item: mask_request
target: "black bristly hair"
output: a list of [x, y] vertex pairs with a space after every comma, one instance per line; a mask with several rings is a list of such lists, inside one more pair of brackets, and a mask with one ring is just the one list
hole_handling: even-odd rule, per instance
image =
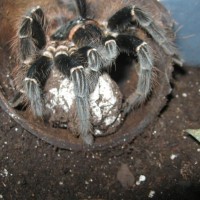
[[85, 19], [87, 17], [87, 13], [86, 0], [75, 0], [76, 2], [77, 11], [79, 15], [80, 16]]
[[25, 91], [27, 96], [30, 101], [32, 110], [33, 110], [35, 115], [41, 117], [43, 116], [44, 112], [44, 106], [43, 93], [42, 91], [47, 79], [48, 79], [51, 69], [53, 63], [51, 58], [44, 56], [39, 57], [34, 63], [32, 63], [27, 73], [25, 80]]
[[69, 23], [62, 25], [52, 36], [51, 34], [51, 39], [56, 40], [65, 40], [69, 35], [71, 29], [78, 24], [83, 22], [85, 21], [87, 17], [87, 13], [86, 2], [85, 0], [75, 0], [75, 4], [77, 13], [77, 18], [73, 20], [68, 22]]
[[45, 47], [46, 43], [46, 38], [45, 34], [46, 28], [46, 23], [43, 11], [42, 10], [40, 7], [36, 7], [29, 12], [28, 13], [23, 20], [21, 24], [21, 26], [19, 30], [20, 47], [21, 57], [22, 61], [26, 61], [24, 60], [28, 59], [34, 55], [37, 54], [37, 51]]

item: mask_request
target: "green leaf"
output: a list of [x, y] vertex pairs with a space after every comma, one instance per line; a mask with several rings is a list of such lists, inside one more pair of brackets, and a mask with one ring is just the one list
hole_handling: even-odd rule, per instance
[[200, 129], [186, 129], [188, 130], [184, 130], [191, 135], [193, 137], [199, 142], [200, 142]]

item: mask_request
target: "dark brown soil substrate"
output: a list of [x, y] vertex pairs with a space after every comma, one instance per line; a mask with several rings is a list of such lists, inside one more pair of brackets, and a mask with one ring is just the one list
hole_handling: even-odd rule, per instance
[[[1, 120], [0, 131], [0, 199], [10, 200], [11, 199], [46, 199], [50, 200], [59, 199], [97, 199], [113, 200], [122, 199], [150, 199], [152, 194], [152, 199], [167, 200], [173, 200], [177, 199], [186, 200], [195, 200], [199, 199], [200, 193], [200, 145], [183, 131], [188, 128], [200, 128], [200, 69], [196, 68], [184, 68], [180, 70], [176, 68], [173, 94], [169, 98], [168, 104], [161, 114], [156, 123], [143, 134], [137, 137], [131, 144], [103, 151], [93, 152], [78, 152], [74, 153], [66, 150], [59, 149], [49, 145], [35, 137], [23, 129], [10, 118], [6, 113], [1, 110], [0, 115]], [[140, 176], [147, 180], [138, 182]]]

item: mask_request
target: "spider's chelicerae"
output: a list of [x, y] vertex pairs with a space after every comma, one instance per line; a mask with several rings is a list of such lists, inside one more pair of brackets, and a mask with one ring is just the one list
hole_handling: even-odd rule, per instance
[[145, 31], [156, 43], [160, 45], [166, 54], [172, 56], [176, 56], [176, 49], [170, 39], [166, 36], [165, 32], [153, 19], [146, 11], [135, 5], [129, 5], [119, 9], [105, 21], [100, 21], [94, 17], [88, 16], [87, 7], [87, 0], [76, 0], [77, 11], [77, 17], [69, 21], [63, 25], [54, 33], [49, 37], [47, 36], [48, 22], [42, 9], [38, 6], [31, 9], [22, 20], [18, 33], [20, 65], [23, 72], [23, 77], [20, 84], [22, 88], [13, 101], [14, 105], [24, 95], [27, 99], [35, 116], [42, 117], [44, 114], [44, 104], [43, 89], [52, 69], [56, 69], [66, 77], [73, 83], [73, 90], [75, 97], [77, 118], [79, 119], [79, 128], [78, 132], [86, 144], [93, 144], [93, 138], [91, 128], [90, 109], [89, 100], [90, 94], [94, 91], [99, 79], [113, 64], [121, 53], [133, 54], [139, 64], [138, 77], [138, 81], [134, 97], [131, 96], [125, 101], [122, 113], [125, 115], [133, 109], [145, 101], [151, 90], [152, 86], [152, 73], [154, 65], [154, 54], [149, 44], [136, 36], [132, 30], [139, 28]]

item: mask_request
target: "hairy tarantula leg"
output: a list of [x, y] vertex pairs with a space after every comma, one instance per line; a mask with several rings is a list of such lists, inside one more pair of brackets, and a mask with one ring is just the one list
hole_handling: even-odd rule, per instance
[[26, 60], [33, 56], [37, 53], [38, 49], [42, 49], [46, 44], [45, 30], [46, 24], [44, 15], [40, 7], [36, 7], [27, 14], [24, 18], [21, 24], [21, 28], [20, 28], [18, 33], [20, 42], [19, 46], [21, 54], [21, 59], [25, 61]]
[[85, 74], [87, 79], [89, 83], [89, 91], [91, 94], [94, 90], [96, 86], [99, 79], [99, 77], [103, 68], [103, 61], [101, 57], [97, 51], [96, 49], [92, 48], [87, 51], [87, 68], [85, 70]]
[[79, 65], [83, 65], [86, 78], [88, 80], [89, 84], [89, 92], [91, 93], [93, 92], [95, 88], [102, 70], [104, 65], [104, 61], [98, 52], [98, 50], [94, 48], [85, 46], [79, 49], [71, 55], [72, 61], [73, 59], [74, 65], [73, 63], [71, 64], [75, 67]]
[[116, 39], [117, 44], [122, 52], [131, 53], [136, 53], [139, 62], [140, 68], [139, 72], [138, 74], [139, 78], [136, 90], [136, 92], [129, 97], [126, 102], [127, 106], [124, 112], [127, 113], [133, 108], [138, 106], [145, 101], [148, 95], [151, 90], [152, 84], [152, 77], [153, 59], [153, 55], [151, 50], [147, 43], [135, 37], [128, 35], [119, 35]]
[[[80, 50], [72, 55], [73, 56], [68, 56], [67, 51], [67, 49], [63, 49], [59, 51], [58, 51], [55, 56], [55, 64], [59, 71], [68, 77], [71, 77], [72, 81], [74, 85], [74, 89], [75, 97], [77, 112], [79, 123], [79, 128], [80, 136], [84, 141], [85, 143], [89, 145], [93, 144], [93, 136], [89, 133], [91, 129], [90, 118], [89, 96], [90, 92], [90, 85], [86, 76], [83, 66], [78, 66], [77, 64], [81, 62], [81, 60], [82, 56], [80, 56], [83, 50], [79, 49]], [[83, 52], [87, 53], [87, 50]]]
[[47, 28], [47, 20], [43, 12], [43, 11], [40, 6], [38, 6], [34, 8], [31, 10], [32, 19], [33, 18], [39, 22], [39, 23], [42, 27], [45, 32]]
[[108, 69], [108, 68], [112, 66], [113, 63], [119, 54], [119, 50], [116, 42], [114, 38], [108, 38], [110, 37], [106, 38], [104, 43], [104, 47], [101, 52], [100, 50], [99, 53], [100, 53], [102, 58], [104, 59], [104, 68]]
[[86, 2], [85, 0], [75, 0], [77, 9], [77, 11], [80, 17], [81, 16], [82, 18], [86, 18], [87, 17]]
[[90, 48], [92, 49], [87, 50], [87, 57], [88, 67], [92, 70], [96, 72], [97, 72], [101, 71], [102, 65], [103, 64], [101, 59], [100, 56], [95, 48]]
[[25, 86], [25, 92], [31, 104], [31, 108], [33, 112], [35, 115], [36, 116], [42, 117], [43, 116], [44, 106], [44, 102], [42, 92], [42, 88], [43, 88], [48, 77], [50, 73], [52, 65], [52, 58], [49, 52], [44, 52], [43, 56], [42, 56], [32, 64], [28, 71], [25, 80], [24, 78]]
[[153, 39], [163, 48], [166, 54], [171, 55], [178, 55], [177, 49], [176, 48], [171, 40], [167, 37], [165, 32], [162, 28], [157, 25], [147, 12], [136, 6], [129, 6], [123, 8], [113, 15], [108, 21], [108, 28], [109, 28], [113, 31], [119, 30], [123, 30], [129, 26], [131, 26], [131, 22], [135, 21], [150, 34]]
[[76, 97], [77, 115], [78, 113], [79, 123], [79, 129], [81, 138], [83, 139], [86, 144], [91, 145], [93, 144], [93, 136], [89, 133], [91, 129], [90, 118], [89, 96], [89, 86], [84, 72], [84, 68], [82, 66], [78, 66], [78, 67], [73, 68], [70, 70], [71, 74], [71, 78], [74, 84], [74, 92]]

